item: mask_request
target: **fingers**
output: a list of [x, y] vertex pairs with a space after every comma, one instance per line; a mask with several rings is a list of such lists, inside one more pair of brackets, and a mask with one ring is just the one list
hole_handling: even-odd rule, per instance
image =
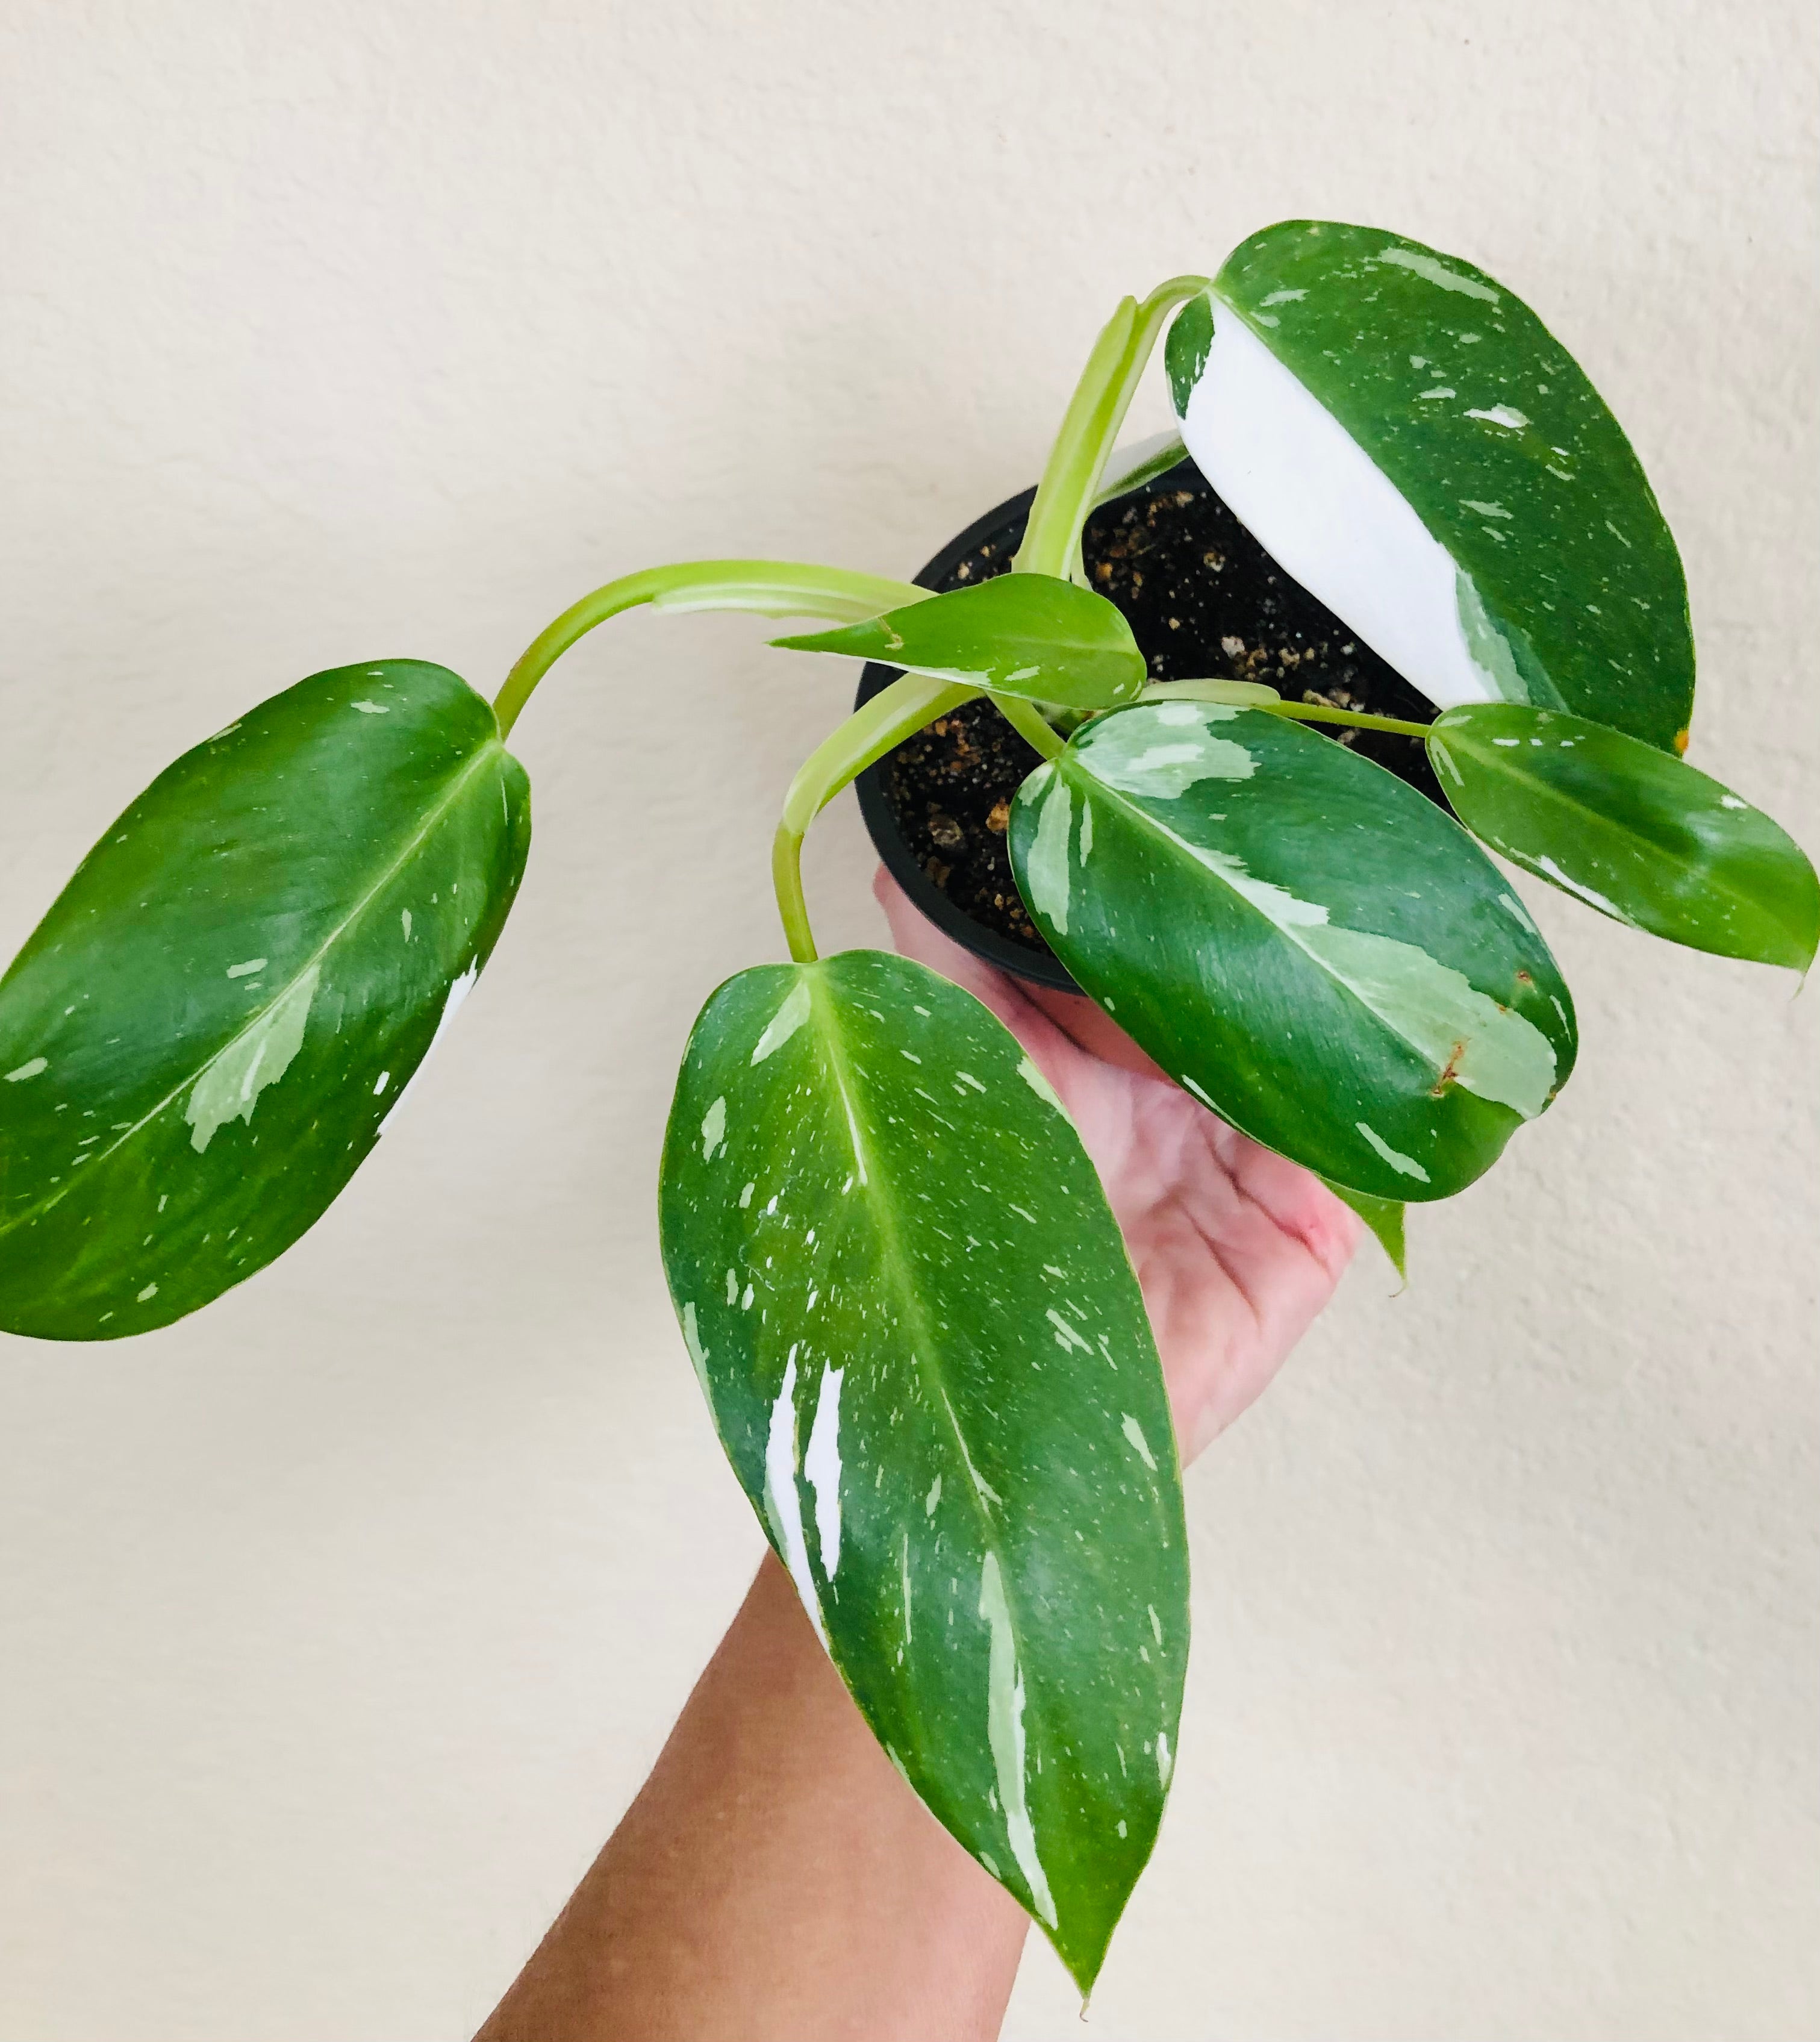
[[1053, 1022], [1083, 1049], [1113, 1066], [1146, 1077], [1163, 1078], [1167, 1075], [1105, 1012], [1088, 997], [1032, 985], [1026, 996]]
[[1332, 1281], [1336, 1281], [1349, 1263], [1360, 1237], [1363, 1226], [1357, 1215], [1309, 1170], [1250, 1140], [1210, 1115], [1220, 1155], [1235, 1184], [1283, 1230], [1305, 1245]]

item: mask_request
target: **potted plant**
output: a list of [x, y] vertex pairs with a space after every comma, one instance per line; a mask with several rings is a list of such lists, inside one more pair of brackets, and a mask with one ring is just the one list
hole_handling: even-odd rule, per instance
[[[182, 755], [105, 832], [0, 984], [0, 1323], [46, 1339], [117, 1339], [174, 1321], [266, 1264], [313, 1223], [354, 1172], [488, 958], [518, 887], [530, 839], [529, 783], [505, 740], [542, 675], [584, 632], [635, 604], [809, 618], [828, 628], [776, 642], [889, 666], [792, 782], [772, 852], [789, 962], [744, 970], [711, 996], [687, 1044], [662, 1161], [663, 1252], [684, 1337], [730, 1462], [872, 1730], [934, 1814], [1034, 1916], [1085, 1990], [1152, 1846], [1170, 1781], [1188, 1637], [1187, 1562], [1178, 1465], [1155, 1348], [1126, 1253], [1079, 1137], [1038, 1070], [978, 1000], [920, 964], [871, 950], [818, 958], [798, 871], [803, 835], [830, 797], [918, 732], [991, 705], [1036, 756], [995, 807], [1030, 969], [1069, 976], [1176, 1082], [1240, 1130], [1325, 1177], [1401, 1259], [1403, 1206], [1462, 1191], [1559, 1092], [1576, 1054], [1572, 1001], [1545, 943], [1482, 843], [1607, 915], [1692, 946], [1806, 970], [1820, 933], [1820, 883], [1791, 840], [1749, 803], [1683, 763], [1694, 687], [1684, 587], [1675, 547], [1627, 441], [1574, 361], [1518, 299], [1467, 263], [1375, 229], [1296, 221], [1254, 235], [1212, 277], [1178, 277], [1113, 314], [1074, 392], [1009, 567], [942, 591], [840, 569], [755, 560], [698, 561], [633, 574], [579, 602], [534, 641], [491, 705], [443, 667], [392, 659], [315, 675]], [[1416, 707], [1401, 717], [1244, 671], [1159, 679], [1081, 549], [1090, 512], [1170, 471], [1185, 451], [1256, 546]], [[1164, 332], [1181, 439], [1107, 470], [1137, 380]], [[1414, 782], [1316, 727], [1422, 751], [1452, 814]]]

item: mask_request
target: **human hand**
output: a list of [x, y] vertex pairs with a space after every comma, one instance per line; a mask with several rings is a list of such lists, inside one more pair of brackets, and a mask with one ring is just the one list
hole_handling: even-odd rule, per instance
[[1312, 1174], [1240, 1134], [1171, 1081], [1103, 1011], [1087, 999], [1019, 982], [972, 956], [935, 929], [881, 867], [874, 885], [898, 949], [973, 993], [1015, 1033], [1065, 1103], [1099, 1175], [1138, 1277], [1160, 1355], [1183, 1466], [1259, 1395], [1332, 1294], [1362, 1230], [1355, 1216]]

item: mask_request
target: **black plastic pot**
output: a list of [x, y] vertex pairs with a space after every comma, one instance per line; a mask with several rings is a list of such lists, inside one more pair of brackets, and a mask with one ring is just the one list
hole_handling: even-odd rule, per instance
[[[885, 791], [889, 756], [860, 775], [855, 785], [862, 813], [880, 858], [915, 905], [941, 931], [969, 952], [1008, 973], [1054, 989], [1078, 992], [1077, 983], [1053, 955], [1031, 949], [982, 924], [959, 908], [932, 881], [905, 842]], [[1000, 540], [1008, 555], [1019, 544], [1034, 492], [1034, 486], [989, 511], [951, 541], [913, 577], [916, 585], [938, 591], [950, 585], [959, 564], [989, 540]], [[863, 667], [855, 704], [858, 708], [900, 677], [901, 670], [870, 662]]]
[[[1205, 675], [1266, 681], [1286, 695], [1427, 722], [1433, 707], [1269, 556], [1187, 462], [1090, 519], [1084, 547], [1094, 583], [1121, 606], [1157, 680]], [[962, 947], [1008, 973], [1060, 991], [1080, 989], [1056, 958], [975, 920], [932, 878], [900, 827], [887, 788], [893, 755], [888, 755], [857, 781], [861, 810], [881, 859], [919, 909]], [[945, 546], [914, 578], [920, 586], [939, 591], [1006, 568], [1020, 540], [1034, 491], [1028, 489], [987, 513]], [[1344, 740], [1439, 802], [1443, 800], [1420, 743], [1398, 736], [1349, 731]], [[898, 679], [900, 669], [870, 663], [862, 674], [856, 707]]]

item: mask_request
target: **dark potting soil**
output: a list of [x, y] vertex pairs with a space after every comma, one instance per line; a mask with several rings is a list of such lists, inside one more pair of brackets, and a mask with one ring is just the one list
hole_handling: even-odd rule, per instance
[[[1124, 613], [1155, 680], [1216, 678], [1267, 683], [1289, 698], [1427, 723], [1434, 708], [1268, 555], [1191, 464], [1186, 463], [1095, 514], [1084, 530], [1083, 555], [1091, 585]], [[1011, 798], [1038, 757], [988, 701], [966, 704], [897, 748], [883, 761], [885, 793], [906, 843], [931, 879], [964, 914], [1034, 951], [1049, 947], [1030, 922], [1012, 875], [1005, 838]], [[1420, 742], [1394, 734], [1310, 725], [1385, 766], [1438, 803], [1442, 797]], [[1008, 571], [1024, 530], [1019, 516], [960, 560], [941, 586], [965, 587]]]

